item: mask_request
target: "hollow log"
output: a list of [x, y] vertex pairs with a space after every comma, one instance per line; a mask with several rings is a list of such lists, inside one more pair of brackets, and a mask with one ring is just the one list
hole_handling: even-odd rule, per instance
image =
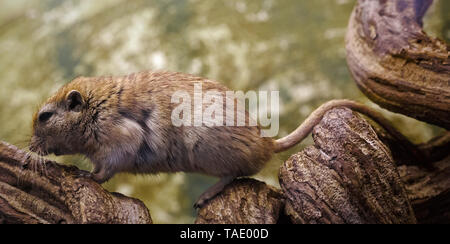
[[416, 223], [416, 219], [406, 191], [398, 172], [390, 151], [379, 139], [369, 123], [348, 109], [340, 108], [329, 111], [320, 123], [314, 128], [313, 137], [315, 144], [292, 156], [281, 167], [279, 175], [280, 184], [286, 199], [285, 213], [293, 223]]
[[83, 176], [87, 173], [74, 167], [64, 166], [48, 160], [41, 160], [20, 150], [16, 147], [0, 141], [0, 223], [152, 223], [149, 211], [141, 201], [124, 196], [118, 193], [111, 193], [89, 178]]
[[252, 179], [239, 179], [230, 184], [218, 195], [209, 201], [204, 207], [199, 210], [195, 224], [275, 224], [283, 221], [282, 215], [282, 211], [284, 204], [284, 199], [280, 191], [259, 181]]
[[351, 16], [346, 37], [347, 64], [358, 86], [372, 101], [389, 110], [403, 114], [450, 130], [450, 72], [449, 47], [444, 41], [427, 36], [422, 29], [422, 18], [433, 0], [359, 0]]

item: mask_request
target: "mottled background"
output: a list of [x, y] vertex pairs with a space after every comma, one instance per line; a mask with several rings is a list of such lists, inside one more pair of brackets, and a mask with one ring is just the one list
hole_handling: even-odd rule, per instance
[[[235, 90], [280, 90], [280, 137], [295, 129], [311, 111], [325, 101], [336, 98], [346, 98], [355, 99], [376, 107], [365, 98], [355, 85], [346, 67], [344, 41], [347, 23], [356, 0], [263, 0], [259, 1], [227, 0], [167, 0], [137, 1], [115, 0], [108, 1], [0, 0], [0, 139], [25, 148], [30, 134], [32, 113], [42, 101], [58, 88], [77, 76], [121, 75], [143, 70], [168, 70], [192, 73], [220, 81]], [[149, 208], [155, 223], [192, 223], [196, 214], [191, 205], [201, 193], [217, 179], [204, 176], [180, 173], [148, 176], [116, 175], [105, 187], [143, 200]], [[431, 35], [450, 40], [450, 0], [440, 0], [434, 4], [425, 21], [425, 29]], [[416, 142], [426, 141], [441, 130], [403, 116], [383, 112], [405, 134]], [[277, 175], [279, 166], [290, 154], [313, 142], [309, 139], [289, 152], [277, 155], [257, 177], [274, 186], [278, 185]], [[50, 157], [60, 162], [73, 163], [84, 169], [91, 169], [91, 165], [85, 158], [78, 156]]]

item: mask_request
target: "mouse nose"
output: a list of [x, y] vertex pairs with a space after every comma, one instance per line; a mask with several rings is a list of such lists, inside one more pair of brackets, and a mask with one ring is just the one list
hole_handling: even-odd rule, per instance
[[38, 117], [39, 122], [43, 123], [47, 121], [53, 116], [54, 112], [48, 111], [44, 111], [46, 112], [41, 112]]

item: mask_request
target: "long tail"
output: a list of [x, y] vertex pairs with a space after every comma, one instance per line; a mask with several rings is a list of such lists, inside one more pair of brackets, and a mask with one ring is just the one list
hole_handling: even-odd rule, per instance
[[413, 153], [417, 153], [417, 147], [413, 144], [403, 135], [394, 128], [388, 120], [384, 118], [382, 114], [358, 102], [342, 99], [344, 100], [332, 100], [322, 105], [311, 114], [298, 128], [288, 135], [275, 141], [275, 152], [282, 152], [294, 146], [299, 143], [307, 137], [315, 126], [321, 121], [325, 113], [330, 110], [337, 107], [346, 107], [365, 115], [372, 119], [381, 126], [398, 141], [404, 145], [407, 149]]

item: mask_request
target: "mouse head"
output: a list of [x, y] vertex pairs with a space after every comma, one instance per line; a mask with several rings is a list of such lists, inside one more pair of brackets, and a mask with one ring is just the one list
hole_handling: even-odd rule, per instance
[[67, 87], [63, 87], [52, 97], [48, 99], [34, 115], [32, 129], [32, 137], [30, 143], [30, 150], [42, 155], [46, 155], [52, 153], [59, 155], [79, 153], [81, 145], [83, 144], [81, 140], [83, 132], [81, 126], [86, 108], [86, 103], [81, 91]]

